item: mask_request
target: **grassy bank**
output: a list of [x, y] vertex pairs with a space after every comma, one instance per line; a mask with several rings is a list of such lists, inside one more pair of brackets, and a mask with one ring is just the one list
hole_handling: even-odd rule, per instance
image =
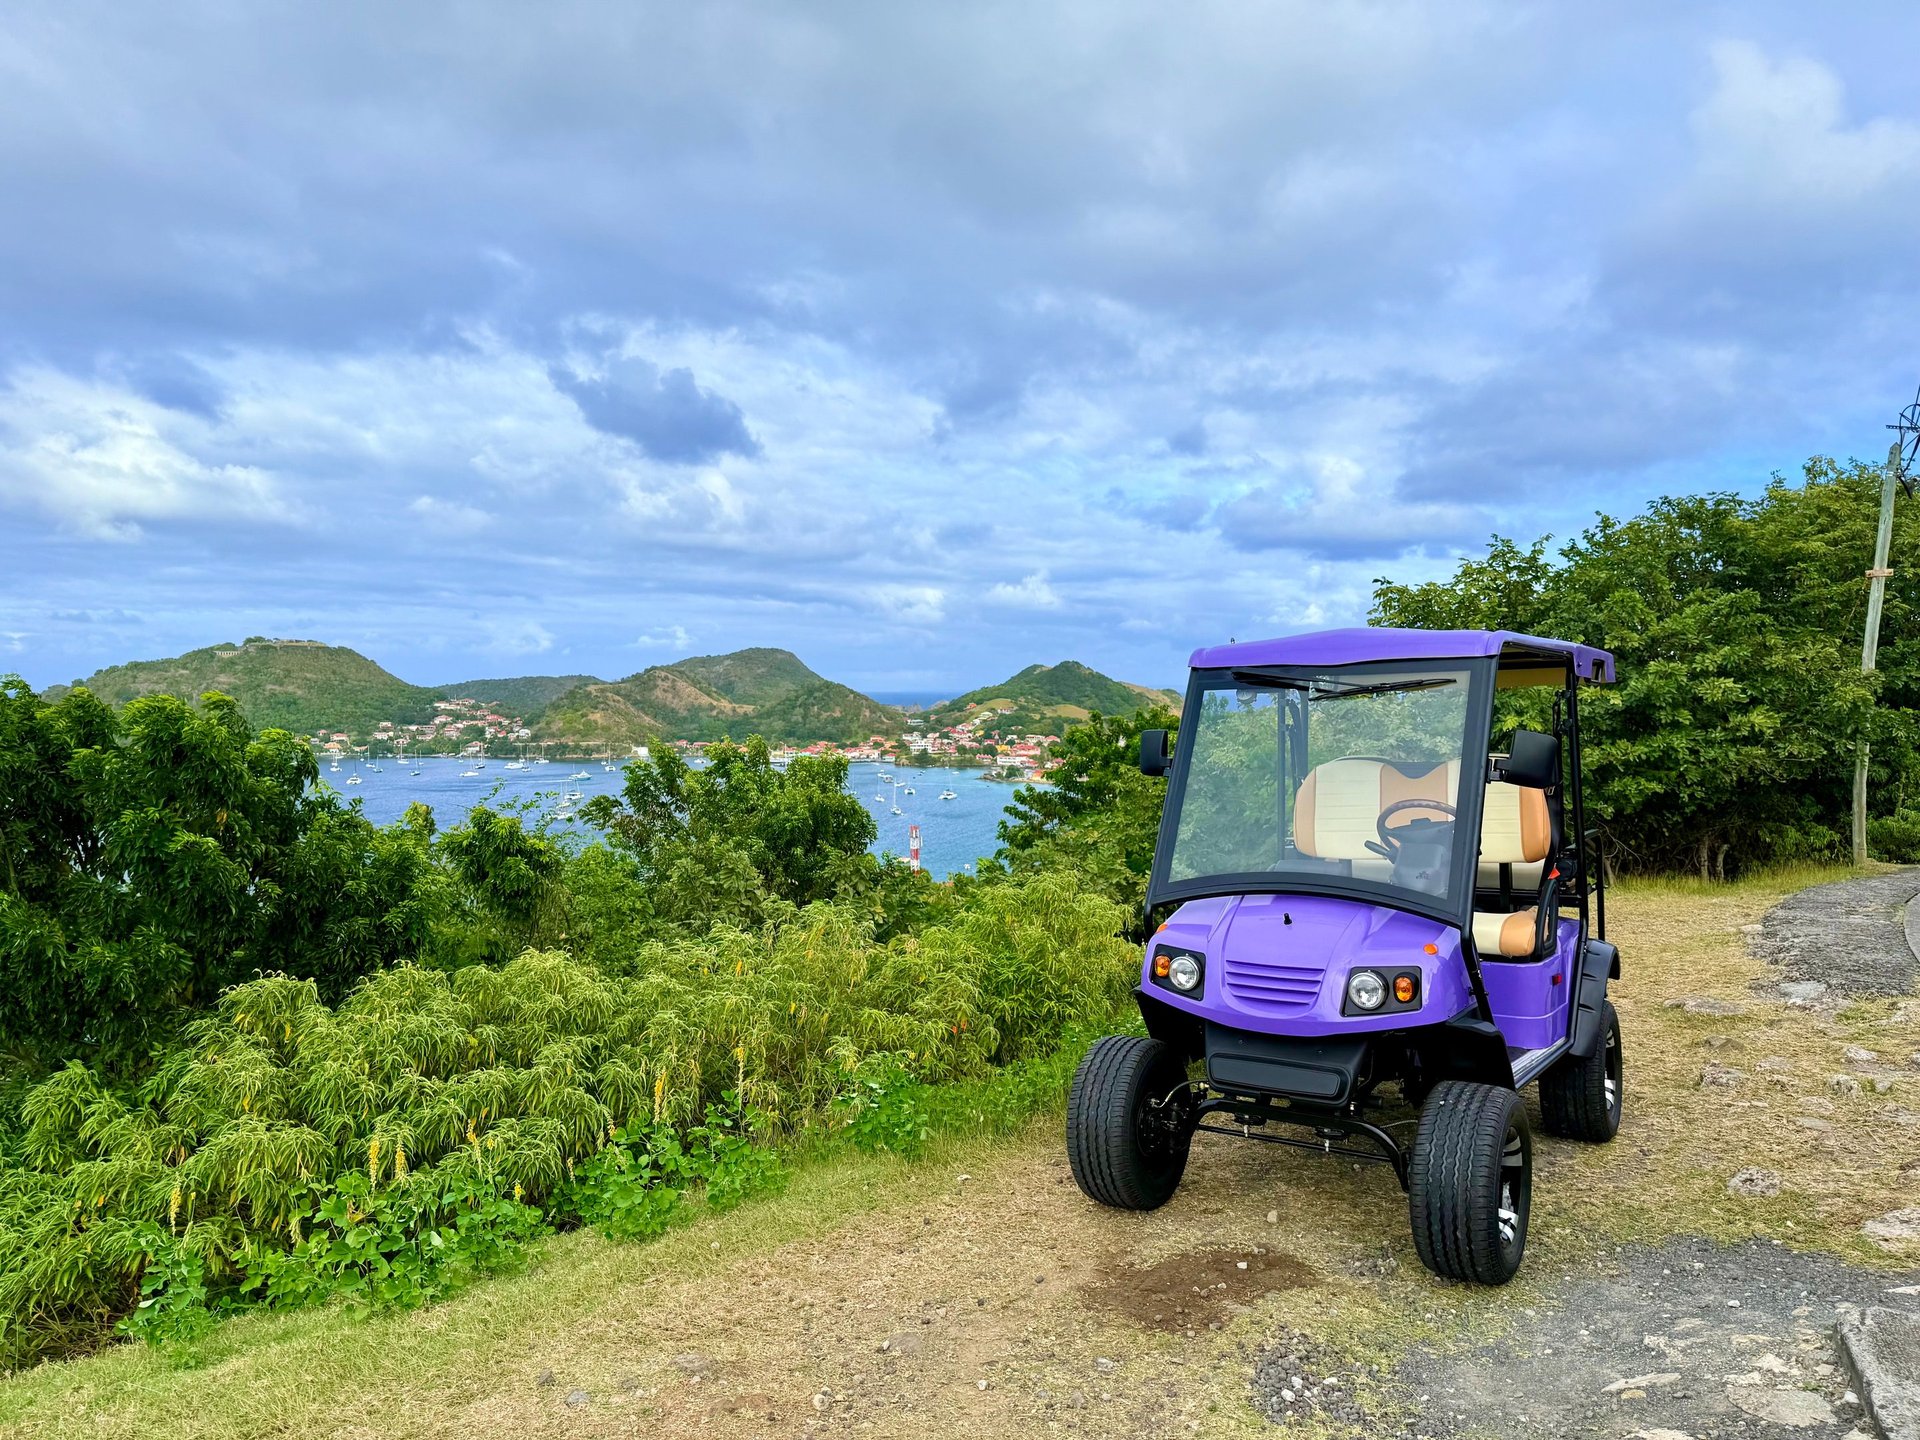
[[[1790, 1009], [1765, 997], [1742, 930], [1791, 889], [1838, 874], [1801, 871], [1724, 887], [1645, 881], [1617, 889], [1609, 918], [1626, 970], [1616, 992], [1628, 1039], [1628, 1121], [1610, 1147], [1541, 1141], [1529, 1264], [1513, 1287], [1494, 1293], [1438, 1284], [1413, 1259], [1402, 1200], [1388, 1173], [1207, 1136], [1174, 1203], [1147, 1217], [1105, 1212], [1080, 1199], [1065, 1168], [1052, 1101], [1071, 1055], [1029, 1071], [1015, 1094], [953, 1089], [918, 1161], [836, 1147], [798, 1154], [786, 1193], [688, 1223], [647, 1244], [618, 1244], [586, 1230], [544, 1241], [531, 1271], [489, 1282], [428, 1310], [384, 1315], [336, 1309], [238, 1317], [194, 1343], [160, 1349], [124, 1345], [0, 1382], [0, 1429], [23, 1436], [434, 1436], [796, 1433], [805, 1423], [866, 1435], [1145, 1434], [1256, 1434], [1269, 1428], [1245, 1400], [1249, 1349], [1288, 1329], [1348, 1363], [1364, 1395], [1370, 1370], [1416, 1343], [1445, 1348], [1499, 1334], [1548, 1303], [1561, 1276], [1609, 1266], [1615, 1247], [1675, 1234], [1771, 1238], [1877, 1265], [1894, 1258], [1859, 1237], [1860, 1220], [1910, 1202], [1920, 1134], [1898, 1117], [1920, 1109], [1920, 1071], [1908, 1070], [1887, 1094], [1834, 1092], [1850, 1044], [1898, 1061], [1920, 1047], [1920, 1006], [1878, 1002], [1827, 1013]], [[1757, 1201], [1728, 1196], [1727, 1177], [1748, 1164], [1780, 1172], [1781, 1195]], [[1742, 1013], [1715, 1018], [1668, 1006], [1689, 997], [1731, 1001]], [[1741, 1072], [1725, 1086], [1700, 1084], [1709, 1063]], [[1226, 1286], [1200, 1310], [1198, 1284]]]

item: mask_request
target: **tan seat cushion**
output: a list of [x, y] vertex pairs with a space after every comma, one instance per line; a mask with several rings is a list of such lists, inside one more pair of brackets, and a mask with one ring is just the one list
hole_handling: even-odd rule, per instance
[[1496, 954], [1516, 958], [1530, 956], [1534, 953], [1538, 912], [1538, 907], [1529, 907], [1510, 913], [1474, 911], [1472, 922], [1472, 933], [1476, 951], [1484, 955]]
[[[1382, 761], [1360, 757], [1346, 757], [1320, 764], [1307, 775], [1297, 791], [1294, 818], [1295, 845], [1305, 854], [1325, 859], [1362, 860], [1372, 856], [1365, 843], [1378, 840], [1377, 826], [1380, 814], [1393, 802], [1411, 799], [1431, 799], [1453, 805], [1457, 799], [1458, 764], [1446, 761], [1411, 776]], [[1423, 815], [1420, 810], [1402, 811], [1390, 825], [1404, 824]], [[1444, 811], [1427, 812], [1435, 819], [1445, 818]]]

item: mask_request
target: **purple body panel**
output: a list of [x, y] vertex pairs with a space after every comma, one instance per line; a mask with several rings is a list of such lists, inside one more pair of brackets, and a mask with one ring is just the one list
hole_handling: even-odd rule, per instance
[[1609, 652], [1570, 642], [1501, 631], [1427, 630], [1380, 627], [1358, 627], [1208, 647], [1194, 651], [1189, 662], [1194, 669], [1268, 665], [1334, 666], [1379, 661], [1468, 658], [1497, 655], [1509, 644], [1537, 650], [1571, 654], [1578, 677], [1609, 683], [1615, 679], [1614, 660]]
[[[1381, 1032], [1444, 1023], [1473, 1004], [1457, 930], [1443, 922], [1351, 899], [1319, 896], [1259, 894], [1198, 899], [1182, 905], [1152, 939], [1143, 962], [1142, 988], [1157, 1000], [1208, 1021], [1256, 1033], [1302, 1037]], [[1495, 1017], [1509, 1046], [1535, 1050], [1555, 1043], [1568, 1032], [1571, 965], [1580, 927], [1576, 921], [1563, 921], [1556, 953], [1536, 963], [1482, 962], [1482, 976]], [[1420, 971], [1422, 999], [1417, 1009], [1363, 1016], [1341, 1014], [1347, 975], [1355, 968]], [[1152, 983], [1147, 972], [1154, 943], [1168, 943], [1199, 952], [1206, 960], [1202, 993], [1196, 1000]]]
[[[1256, 894], [1193, 900], [1180, 907], [1153, 939], [1196, 950], [1207, 958], [1202, 994], [1196, 1001], [1151, 983], [1143, 970], [1143, 984], [1155, 998], [1208, 1020], [1259, 1033], [1306, 1036], [1383, 1031], [1445, 1021], [1471, 1004], [1458, 931], [1442, 922], [1354, 900], [1315, 896]], [[1348, 971], [1363, 967], [1419, 970], [1423, 1001], [1417, 1010], [1367, 1016], [1341, 1015]]]

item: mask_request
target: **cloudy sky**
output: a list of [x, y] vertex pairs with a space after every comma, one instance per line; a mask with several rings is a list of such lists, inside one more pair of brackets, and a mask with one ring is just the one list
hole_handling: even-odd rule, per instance
[[1133, 3], [995, 4], [92, 5], [14, 5], [0, 26], [0, 665], [44, 685], [111, 663], [261, 633], [349, 643], [419, 683], [538, 671], [619, 675], [682, 655], [773, 643], [870, 690], [952, 690], [1067, 656], [1139, 681], [1172, 682], [1195, 644], [1359, 620], [1374, 576], [1430, 577], [1492, 534], [1562, 533], [1663, 491], [1754, 487], [1813, 453], [1876, 455], [1920, 375], [1920, 108], [1909, 73], [1920, 17], [1910, 4]]

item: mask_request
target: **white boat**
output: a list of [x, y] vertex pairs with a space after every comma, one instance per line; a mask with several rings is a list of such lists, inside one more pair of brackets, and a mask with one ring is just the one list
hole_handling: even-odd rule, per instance
[[420, 776], [423, 771], [416, 769], [411, 771], [410, 770], [410, 775], [416, 777]]
[[916, 793], [914, 788], [911, 785], [903, 787], [902, 793], [908, 795], [912, 795]]
[[603, 772], [611, 773], [615, 771], [617, 767], [611, 763], [607, 763], [602, 766]]
[[506, 770], [521, 770], [526, 768], [523, 762], [515, 760], [507, 762], [504, 767]]
[[957, 799], [957, 792], [947, 789], [942, 791], [938, 798], [943, 801]]
[[478, 776], [482, 773], [478, 768], [474, 768], [461, 772], [462, 777], [469, 777]]
[[590, 772], [586, 770], [581, 770], [572, 774], [567, 778], [571, 781], [576, 780], [590, 779]]

